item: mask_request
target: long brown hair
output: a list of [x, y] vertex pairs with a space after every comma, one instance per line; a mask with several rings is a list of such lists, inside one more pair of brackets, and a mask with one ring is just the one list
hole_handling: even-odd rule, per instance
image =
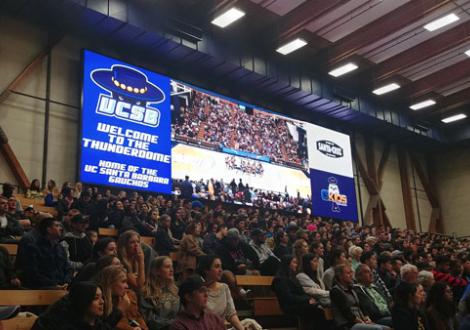
[[150, 298], [153, 302], [157, 301], [161, 298], [162, 294], [162, 288], [167, 288], [174, 296], [178, 297], [178, 289], [175, 284], [174, 279], [170, 280], [163, 279], [159, 277], [156, 271], [157, 270], [162, 268], [165, 261], [168, 260], [173, 261], [167, 256], [159, 256], [151, 261], [149, 275], [145, 285], [142, 290], [142, 294], [144, 298]]
[[105, 304], [104, 305], [104, 314], [106, 317], [110, 315], [113, 309], [113, 303], [112, 286], [117, 282], [123, 279], [123, 278], [127, 279], [126, 270], [121, 266], [108, 266], [103, 269], [98, 275], [97, 280], [98, 285], [102, 288], [103, 296]]
[[127, 230], [119, 236], [118, 241], [118, 254], [119, 258], [124, 266], [128, 272], [130, 272], [134, 273], [136, 268], [136, 261], [134, 260], [135, 261], [130, 260], [127, 251], [127, 246], [129, 242], [129, 241], [133, 236], [137, 236], [140, 243], [140, 234], [134, 230]]

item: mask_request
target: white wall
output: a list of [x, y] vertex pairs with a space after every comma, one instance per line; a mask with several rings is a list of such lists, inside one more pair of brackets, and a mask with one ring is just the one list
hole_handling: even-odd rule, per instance
[[[80, 93], [80, 51], [81, 47], [77, 41], [69, 39], [63, 39], [54, 49], [52, 53], [51, 90], [51, 100], [73, 105], [69, 107], [51, 103], [50, 108], [48, 167], [48, 178], [54, 178], [59, 184], [65, 181], [75, 181], [77, 150], [77, 140]], [[41, 178], [43, 158], [45, 105], [44, 101], [15, 94], [11, 94], [0, 106], [0, 124], [8, 137], [11, 146], [27, 175], [30, 179]], [[47, 40], [47, 34], [37, 27], [0, 15], [0, 73], [0, 90], [4, 90], [8, 85], [45, 47]], [[46, 93], [46, 58], [16, 89], [19, 92], [43, 98]], [[0, 182], [14, 182], [14, 177], [2, 156], [0, 166]]]
[[470, 147], [465, 149], [461, 149], [442, 154], [436, 156], [437, 185], [444, 223], [444, 231], [448, 234], [456, 233], [457, 236], [465, 236], [470, 235]]

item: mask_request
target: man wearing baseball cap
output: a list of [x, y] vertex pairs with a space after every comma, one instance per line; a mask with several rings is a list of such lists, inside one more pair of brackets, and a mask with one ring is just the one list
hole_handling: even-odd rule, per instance
[[205, 329], [209, 330], [225, 330], [224, 321], [218, 316], [206, 309], [208, 298], [208, 293], [201, 276], [194, 275], [187, 278], [181, 285], [179, 289], [179, 296], [183, 309], [178, 314], [171, 326], [171, 330], [201, 330]]

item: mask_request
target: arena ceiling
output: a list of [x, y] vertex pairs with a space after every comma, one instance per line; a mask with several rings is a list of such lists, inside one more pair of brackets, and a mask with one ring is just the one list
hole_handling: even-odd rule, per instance
[[[372, 130], [393, 140], [426, 144], [470, 142], [470, 55], [465, 54], [470, 48], [470, 0], [217, 0], [174, 0], [170, 1], [140, 0], [53, 0], [43, 1], [7, 0], [5, 4], [9, 12], [74, 34], [92, 36], [105, 43], [126, 44], [138, 58], [162, 58], [179, 69], [191, 67], [199, 75], [203, 72], [208, 81], [206, 87], [223, 84], [232, 97], [248, 97], [247, 102], [261, 103], [250, 92], [301, 115], [302, 119], [321, 121], [333, 118], [333, 125], [351, 125]], [[247, 13], [241, 20], [223, 30], [209, 23], [217, 14], [233, 6]], [[276, 53], [276, 47], [295, 38], [301, 38], [309, 42], [306, 46], [286, 56]], [[425, 30], [424, 25], [450, 14], [456, 15], [459, 20], [434, 31]], [[329, 77], [328, 72], [348, 62], [354, 62], [359, 69], [337, 78]], [[372, 90], [391, 82], [397, 82], [402, 88], [380, 96], [373, 95]], [[444, 117], [464, 112], [469, 118], [450, 124], [440, 122]], [[435, 100], [435, 105], [416, 111], [409, 109], [411, 105], [428, 99]]]

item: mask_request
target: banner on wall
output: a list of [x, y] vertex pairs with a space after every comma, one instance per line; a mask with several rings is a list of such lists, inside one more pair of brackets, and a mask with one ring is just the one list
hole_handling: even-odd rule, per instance
[[87, 183], [107, 185], [165, 193], [171, 193], [171, 137], [170, 78], [88, 51], [84, 51], [81, 154], [80, 167], [80, 180]]
[[337, 219], [357, 221], [358, 217], [352, 161], [351, 148], [349, 136], [344, 134], [311, 124], [305, 126], [307, 132], [308, 140], [308, 150], [312, 203], [313, 214]]

